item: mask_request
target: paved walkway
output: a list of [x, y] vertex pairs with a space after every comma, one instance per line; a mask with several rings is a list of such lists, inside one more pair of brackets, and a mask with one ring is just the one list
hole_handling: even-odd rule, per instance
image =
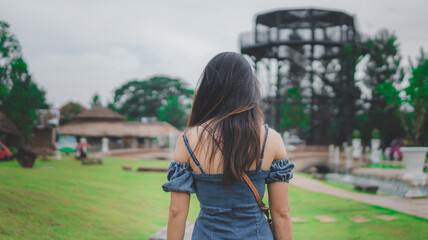
[[395, 210], [401, 212], [409, 214], [423, 218], [428, 219], [428, 198], [412, 199], [403, 198], [396, 196], [383, 196], [373, 195], [362, 193], [351, 192], [338, 188], [328, 185], [316, 180], [300, 175], [294, 175], [293, 179], [290, 182], [291, 184], [296, 186], [310, 191], [324, 193], [348, 199], [359, 201], [370, 204]]

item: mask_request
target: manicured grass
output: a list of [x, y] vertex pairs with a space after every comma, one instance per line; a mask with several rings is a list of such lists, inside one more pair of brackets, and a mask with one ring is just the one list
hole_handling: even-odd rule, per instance
[[[123, 163], [134, 167], [141, 166], [168, 166], [169, 162], [165, 161], [138, 161], [106, 158], [103, 165], [82, 166], [79, 162], [68, 157], [63, 160], [56, 162], [47, 162], [37, 161], [34, 169], [21, 169], [17, 162], [0, 162], [0, 239], [146, 239], [153, 233], [167, 224], [169, 195], [161, 190], [161, 184], [166, 181], [165, 173], [147, 172], [125, 171], [120, 168]], [[192, 200], [192, 211], [190, 219], [194, 221], [197, 214], [198, 202]], [[43, 169], [39, 167], [53, 166], [55, 169]]]
[[[0, 239], [146, 239], [153, 233], [167, 225], [169, 194], [162, 191], [160, 185], [166, 181], [166, 173], [148, 172], [136, 172], [135, 166], [168, 166], [169, 162], [149, 160], [140, 161], [106, 158], [103, 165], [82, 166], [78, 161], [65, 157], [62, 161], [52, 162], [37, 161], [34, 169], [21, 169], [16, 161], [0, 163]], [[307, 223], [293, 223], [294, 239], [422, 239], [428, 236], [427, 220], [350, 200], [343, 199], [323, 194], [310, 192], [290, 185], [290, 203], [293, 216], [305, 219]], [[193, 194], [188, 221], [195, 221], [199, 210], [198, 201]], [[334, 216], [339, 221], [331, 223], [322, 223], [314, 218], [320, 215]], [[363, 216], [372, 222], [356, 224], [348, 219], [357, 215]], [[389, 222], [374, 217], [383, 214], [393, 215], [400, 218]], [[133, 171], [125, 171], [120, 168], [123, 163], [134, 167]], [[42, 168], [50, 166], [54, 169]]]

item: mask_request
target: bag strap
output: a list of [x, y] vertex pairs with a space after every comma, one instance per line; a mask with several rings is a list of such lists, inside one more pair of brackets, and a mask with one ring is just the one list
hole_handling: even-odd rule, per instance
[[266, 215], [267, 219], [270, 219], [269, 215], [269, 207], [265, 206], [265, 205], [262, 201], [258, 192], [256, 188], [253, 184], [251, 180], [249, 179], [248, 175], [244, 172], [243, 171], [242, 176], [243, 178], [252, 191], [260, 208], [264, 213]]

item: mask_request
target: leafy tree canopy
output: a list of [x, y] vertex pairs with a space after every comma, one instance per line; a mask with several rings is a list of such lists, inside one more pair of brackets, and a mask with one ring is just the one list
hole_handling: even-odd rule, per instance
[[381, 83], [393, 81], [397, 82], [401, 79], [403, 74], [403, 70], [400, 66], [401, 60], [401, 56], [399, 52], [399, 45], [397, 42], [397, 38], [394, 33], [388, 32], [390, 31], [384, 29], [377, 33], [374, 38], [369, 39], [366, 43], [369, 59], [366, 68], [366, 72], [367, 76], [364, 80], [365, 85], [371, 89], [375, 89], [378, 84]]
[[37, 119], [36, 109], [49, 107], [46, 102], [45, 95], [45, 91], [39, 88], [36, 83], [32, 81], [32, 77], [29, 73], [27, 64], [23, 59], [20, 45], [17, 39], [13, 34], [9, 32], [9, 24], [0, 21], [0, 80], [0, 111], [4, 112], [17, 126], [21, 133], [23, 142], [28, 143], [31, 139], [32, 131]]
[[[397, 36], [393, 33], [385, 29], [380, 31], [366, 42], [366, 46], [368, 61], [365, 67], [366, 76], [362, 79], [365, 86], [369, 89], [371, 96], [363, 100], [367, 103], [363, 113], [367, 116], [366, 121], [363, 122], [361, 127], [363, 141], [368, 142], [372, 130], [377, 127], [380, 131], [382, 140], [385, 144], [389, 144], [393, 139], [403, 134], [404, 130], [400, 125], [400, 121], [396, 111], [391, 111], [386, 108], [386, 101], [384, 96], [380, 93], [378, 88], [380, 84], [399, 82], [403, 79], [404, 71], [401, 65], [401, 56]], [[395, 132], [390, 130], [395, 128]]]
[[305, 130], [309, 129], [309, 124], [310, 122], [309, 115], [305, 113], [305, 109], [307, 108], [307, 104], [302, 102], [302, 97], [297, 87], [294, 87], [289, 89], [287, 93], [287, 97], [285, 98], [285, 102], [282, 106], [281, 112], [282, 114], [282, 119], [280, 123], [280, 127], [290, 129]]
[[158, 113], [158, 120], [161, 121], [165, 121], [176, 127], [180, 129], [182, 129], [186, 127], [188, 117], [188, 113], [186, 112], [186, 108], [181, 105], [179, 101], [179, 97], [177, 96], [172, 96], [167, 99], [167, 103], [159, 108]]
[[423, 134], [423, 126], [428, 109], [428, 60], [421, 48], [421, 56], [418, 58], [418, 62], [414, 67], [412, 63], [412, 74], [408, 81], [409, 81], [409, 85], [404, 89], [405, 97], [400, 96], [400, 92], [391, 82], [387, 82], [379, 84], [377, 90], [385, 99], [388, 105], [396, 107], [396, 111], [400, 108], [399, 114], [402, 126], [406, 132], [407, 144], [419, 146], [420, 142], [420, 139]]
[[194, 91], [190, 89], [187, 83], [179, 79], [162, 76], [155, 76], [148, 79], [142, 80], [133, 80], [116, 89], [114, 94], [114, 107], [118, 109], [120, 113], [121, 113], [132, 119], [139, 119], [143, 117], [157, 117], [160, 107], [167, 104], [168, 99], [174, 96], [178, 96], [179, 104], [183, 106], [187, 106], [191, 102]]
[[1, 58], [0, 65], [0, 93], [4, 94], [7, 89], [9, 92], [12, 86], [12, 81], [10, 75], [12, 72], [11, 66], [12, 68], [11, 62], [17, 59], [22, 57], [21, 51], [21, 47], [15, 35], [12, 34], [9, 30], [9, 25], [5, 22], [0, 21], [0, 60]]
[[100, 98], [97, 92], [93, 97], [91, 102], [90, 103], [91, 108], [93, 108], [97, 106], [101, 106], [102, 105], [101, 102]]
[[363, 57], [362, 51], [359, 47], [351, 45], [343, 45], [339, 52], [339, 59], [340, 67], [334, 80], [331, 85], [334, 93], [334, 97], [332, 100], [334, 112], [334, 119], [336, 126], [335, 130], [337, 133], [335, 141], [336, 142], [350, 141], [352, 137], [352, 132], [356, 127], [357, 124], [356, 119], [356, 114], [360, 107], [359, 100], [361, 96], [361, 90], [356, 85], [355, 77], [356, 67]]
[[77, 103], [73, 102], [68, 102], [68, 103], [61, 107], [60, 110], [61, 121], [60, 124], [64, 124], [74, 120], [75, 116], [82, 112], [86, 110], [84, 107]]

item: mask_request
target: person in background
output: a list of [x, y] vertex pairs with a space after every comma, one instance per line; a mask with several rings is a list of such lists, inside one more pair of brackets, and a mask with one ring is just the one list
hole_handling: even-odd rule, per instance
[[404, 142], [402, 138], [396, 138], [391, 142], [390, 153], [390, 159], [397, 159], [402, 160], [403, 156], [403, 155], [400, 149], [401, 147], [405, 146]]

